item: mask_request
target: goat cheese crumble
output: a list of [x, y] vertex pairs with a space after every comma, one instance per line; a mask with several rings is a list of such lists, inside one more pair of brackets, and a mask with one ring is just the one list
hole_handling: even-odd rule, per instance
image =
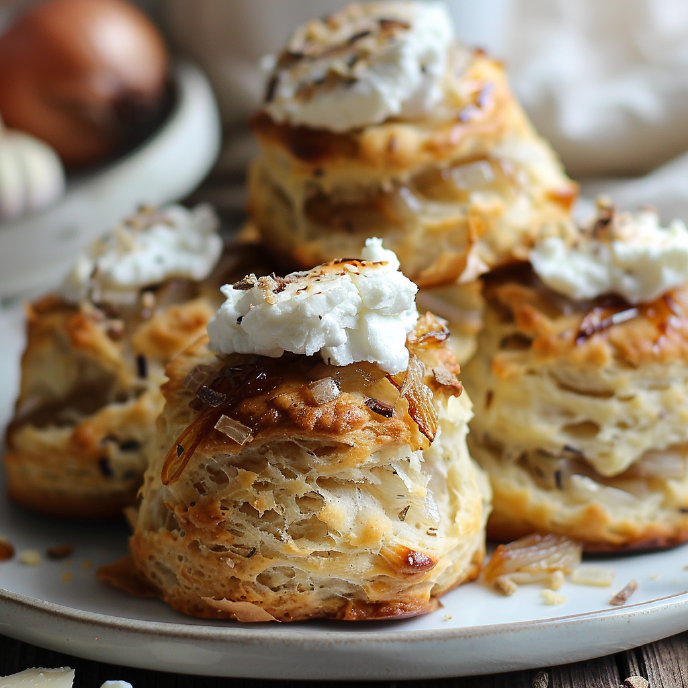
[[127, 220], [101, 239], [95, 242], [77, 258], [76, 264], [63, 283], [60, 292], [65, 300], [75, 304], [90, 295], [95, 301], [108, 300], [117, 303], [135, 301], [139, 289], [174, 278], [184, 278], [199, 281], [208, 276], [221, 255], [223, 244], [217, 233], [219, 222], [211, 206], [201, 204], [190, 210], [176, 204], [153, 210], [143, 210]]
[[382, 370], [393, 374], [407, 369], [409, 355], [405, 344], [407, 333], [413, 329], [418, 317], [415, 300], [418, 287], [399, 271], [399, 263], [394, 253], [383, 248], [381, 239], [368, 239], [362, 253], [362, 259], [338, 260], [319, 266], [309, 271], [293, 273], [283, 278], [249, 276], [239, 283], [222, 287], [226, 300], [208, 326], [211, 350], [223, 353], [243, 353], [279, 357], [286, 351], [307, 355], [319, 354], [330, 365], [343, 366], [354, 362], [367, 361], [378, 364]]
[[651, 302], [671, 289], [681, 285], [688, 279], [688, 229], [682, 221], [674, 220], [666, 227], [661, 226], [658, 214], [652, 210], [642, 210], [635, 213], [615, 214], [612, 208], [602, 208], [596, 221], [584, 231], [582, 238], [577, 244], [570, 247], [560, 237], [549, 237], [537, 242], [529, 257], [535, 271], [548, 287], [574, 300], [592, 299], [607, 293], [618, 294], [632, 304]]
[[449, 48], [454, 41], [454, 31], [447, 7], [442, 2], [378, 2], [349, 5], [339, 12], [322, 19], [314, 19], [297, 29], [280, 56], [268, 56], [261, 62], [266, 75], [266, 112], [276, 121], [341, 132], [383, 121], [390, 117], [410, 118], [430, 114], [443, 98], [441, 82], [447, 69]]

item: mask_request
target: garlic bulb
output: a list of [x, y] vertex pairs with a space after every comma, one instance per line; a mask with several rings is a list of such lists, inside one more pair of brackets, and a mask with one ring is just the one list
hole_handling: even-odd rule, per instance
[[65, 183], [65, 176], [61, 161], [51, 147], [34, 137], [18, 131], [5, 129], [0, 120], [0, 221], [16, 218], [30, 211], [39, 209], [53, 202], [64, 193]]

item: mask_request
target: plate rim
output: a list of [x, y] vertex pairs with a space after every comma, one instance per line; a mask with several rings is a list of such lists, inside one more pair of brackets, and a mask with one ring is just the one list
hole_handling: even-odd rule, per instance
[[[16, 593], [0, 588], [0, 603], [5, 601], [51, 617], [78, 623], [86, 623], [117, 631], [147, 635], [152, 633], [169, 639], [267, 641], [280, 642], [284, 645], [300, 644], [309, 634], [314, 636], [311, 641], [327, 643], [349, 641], [359, 638], [368, 642], [406, 642], [411, 639], [421, 642], [436, 640], [459, 640], [465, 638], [508, 633], [553, 626], [568, 626], [588, 621], [604, 620], [621, 616], [632, 617], [648, 612], [653, 612], [659, 607], [688, 605], [688, 591], [674, 594], [630, 605], [624, 605], [613, 608], [534, 620], [453, 628], [420, 629], [401, 631], [373, 631], [362, 633], [351, 633], [359, 625], [354, 622], [341, 622], [347, 624], [347, 630], [327, 630], [326, 634], [319, 628], [300, 630], [298, 624], [280, 624], [280, 628], [287, 627], [295, 633], [274, 630], [266, 624], [247, 624], [243, 627], [227, 627], [177, 622], [151, 621], [114, 616], [77, 609]], [[388, 623], [393, 620], [380, 620], [380, 623]], [[688, 631], [688, 614], [685, 625]]]

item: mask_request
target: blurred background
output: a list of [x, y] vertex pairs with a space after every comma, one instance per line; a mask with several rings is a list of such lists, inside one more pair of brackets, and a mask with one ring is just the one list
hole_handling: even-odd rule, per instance
[[[550, 140], [572, 178], [583, 181], [583, 194], [610, 192], [621, 207], [633, 207], [641, 203], [654, 205], [666, 216], [688, 217], [688, 102], [688, 3], [680, 0], [456, 0], [448, 0], [459, 37], [469, 46], [482, 47], [506, 63], [513, 88], [540, 133]], [[331, 12], [346, 3], [342, 0], [140, 0], [136, 3], [164, 35], [174, 60], [187, 57], [200, 67], [210, 83], [221, 119], [221, 150], [214, 152], [210, 176], [199, 161], [197, 174], [206, 180], [193, 199], [213, 201], [226, 218], [240, 217], [243, 206], [243, 174], [254, 148], [245, 121], [258, 104], [264, 86], [256, 63], [262, 55], [278, 50], [293, 29], [306, 19]], [[0, 0], [0, 32], [18, 15], [35, 4], [32, 0]], [[195, 146], [212, 146], [203, 141], [188, 143], [191, 157]], [[2, 81], [0, 77], [0, 113], [7, 121], [2, 105]], [[187, 192], [199, 183], [190, 179], [184, 188]], [[163, 192], [155, 200], [167, 199]]]
[[[688, 3], [677, 0], [449, 0], [457, 32], [467, 45], [483, 47], [506, 63], [514, 89], [540, 132], [551, 141], [571, 175], [578, 177], [623, 176], [645, 174], [688, 148], [688, 121], [684, 115], [688, 105]], [[262, 85], [256, 62], [260, 56], [278, 49], [296, 25], [313, 16], [323, 15], [345, 4], [344, 0], [138, 0], [137, 4], [160, 26], [175, 53], [192, 57], [203, 67], [213, 84], [227, 134], [238, 128], [258, 103]], [[0, 5], [0, 28], [12, 13], [32, 5], [32, 0], [1, 0]]]
[[[688, 2], [673, 0], [448, 0], [459, 37], [468, 45], [482, 47], [506, 63], [515, 91], [539, 130], [557, 150], [570, 174], [576, 177], [625, 176], [646, 173], [688, 148], [688, 121], [685, 114], [688, 104]], [[218, 96], [225, 123], [232, 126], [241, 122], [257, 103], [261, 90], [256, 61], [262, 54], [278, 49], [293, 27], [312, 16], [324, 14], [346, 4], [340, 0], [159, 0], [153, 10], [176, 48], [198, 60], [207, 71]]]

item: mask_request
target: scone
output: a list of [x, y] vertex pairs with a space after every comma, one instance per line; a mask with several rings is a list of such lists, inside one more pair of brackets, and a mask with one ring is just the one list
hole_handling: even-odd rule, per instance
[[113, 517], [135, 499], [154, 437], [155, 421], [164, 403], [159, 387], [164, 380], [164, 365], [177, 353], [202, 334], [217, 305], [204, 295], [201, 280], [208, 278], [221, 255], [222, 241], [217, 232], [217, 219], [208, 206], [199, 206], [190, 211], [176, 205], [157, 210], [145, 209], [121, 225], [81, 256], [60, 290], [27, 306], [27, 343], [21, 365], [21, 384], [14, 417], [8, 429], [5, 460], [10, 498], [22, 506], [49, 515], [84, 518]]
[[311, 21], [296, 30], [282, 53], [265, 61], [267, 87], [264, 104], [251, 123], [262, 151], [250, 169], [249, 211], [273, 252], [306, 268], [340, 256], [358, 256], [366, 238], [374, 233], [398, 254], [403, 272], [423, 288], [451, 283], [460, 277], [467, 282], [489, 269], [516, 258], [525, 258], [536, 233], [546, 224], [558, 232], [570, 233], [569, 211], [578, 189], [566, 176], [549, 145], [537, 135], [511, 93], [501, 64], [479, 51], [468, 50], [456, 42], [447, 8], [438, 2], [377, 2], [349, 5], [336, 14]]
[[464, 370], [464, 382], [476, 405], [469, 441], [472, 455], [488, 473], [494, 490], [494, 510], [487, 529], [491, 536], [506, 541], [534, 532], [561, 534], [582, 542], [587, 551], [608, 551], [669, 546], [688, 540], [688, 318], [688, 230], [678, 221], [663, 229], [653, 211], [619, 215], [609, 207], [602, 207], [595, 222], [586, 230], [578, 246], [569, 250], [557, 239], [547, 239], [531, 253], [532, 264], [504, 270], [486, 278], [487, 316], [476, 355]]
[[158, 452], [146, 473], [136, 528], [129, 547], [139, 574], [172, 608], [197, 617], [292, 621], [319, 617], [352, 620], [410, 617], [436, 609], [439, 595], [476, 576], [484, 554], [484, 524], [489, 508], [489, 485], [467, 452], [465, 438], [472, 407], [458, 380], [456, 360], [445, 344], [448, 332], [443, 322], [429, 314], [419, 317], [414, 302], [415, 286], [398, 271], [395, 256], [373, 239], [363, 251], [364, 260], [340, 260], [282, 278], [248, 278], [223, 290], [228, 299], [208, 327], [210, 337], [199, 340], [168, 364], [169, 381], [163, 387], [166, 403], [158, 424]]

